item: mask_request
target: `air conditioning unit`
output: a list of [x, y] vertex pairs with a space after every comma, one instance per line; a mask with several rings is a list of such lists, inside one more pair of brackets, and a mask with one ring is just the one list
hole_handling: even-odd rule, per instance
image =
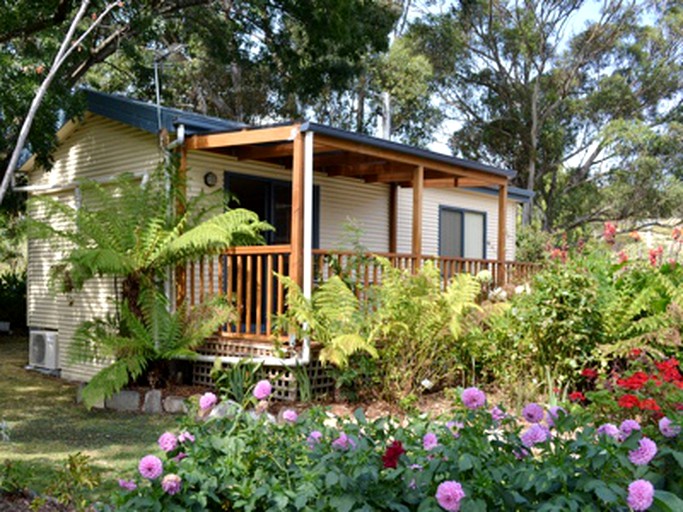
[[30, 366], [54, 370], [58, 368], [58, 357], [57, 332], [53, 331], [31, 330], [30, 335], [29, 362]]

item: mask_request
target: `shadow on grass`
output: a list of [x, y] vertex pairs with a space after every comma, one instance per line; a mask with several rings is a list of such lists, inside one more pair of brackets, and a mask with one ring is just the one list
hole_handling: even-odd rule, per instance
[[6, 421], [10, 428], [10, 443], [0, 442], [0, 463], [5, 460], [30, 465], [33, 485], [38, 492], [45, 489], [69, 454], [80, 452], [90, 455], [92, 464], [101, 474], [103, 484], [96, 492], [103, 498], [112, 490], [116, 477], [131, 476], [139, 458], [148, 453], [159, 453], [156, 441], [163, 431], [174, 429], [177, 420], [169, 416], [157, 416], [96, 410], [88, 411], [82, 406], [75, 403], [76, 385], [68, 382], [24, 369], [27, 360], [28, 342], [25, 337], [0, 337], [0, 421]]

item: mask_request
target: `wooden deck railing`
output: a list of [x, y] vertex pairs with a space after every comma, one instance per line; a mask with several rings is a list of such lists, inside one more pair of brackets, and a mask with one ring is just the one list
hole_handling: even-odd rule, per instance
[[[286, 290], [282, 283], [274, 274], [289, 275], [290, 245], [254, 246], [234, 248], [218, 256], [207, 257], [187, 265], [187, 299], [191, 305], [198, 304], [217, 294], [225, 295], [235, 305], [239, 315], [237, 321], [221, 326], [221, 334], [229, 338], [261, 340], [265, 341], [273, 338], [273, 318], [285, 310]], [[388, 259], [393, 267], [414, 270], [428, 261], [433, 261], [440, 270], [445, 285], [457, 273], [476, 274], [484, 269], [490, 271], [493, 278], [492, 287], [528, 280], [537, 269], [537, 265], [510, 261], [501, 263], [495, 260], [455, 258], [389, 253], [358, 254], [354, 252], [314, 249], [313, 254], [313, 283], [319, 283], [342, 271], [354, 274], [362, 290], [381, 281], [382, 269], [373, 255], [382, 256]]]

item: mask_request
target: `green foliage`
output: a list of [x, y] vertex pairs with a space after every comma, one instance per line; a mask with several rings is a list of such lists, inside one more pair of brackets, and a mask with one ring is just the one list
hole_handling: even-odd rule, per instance
[[[627, 510], [628, 484], [643, 477], [655, 486], [657, 503], [651, 510], [674, 512], [682, 505], [683, 482], [680, 463], [683, 458], [683, 438], [665, 438], [653, 432], [659, 450], [648, 466], [635, 466], [627, 458], [644, 434], [638, 430], [622, 442], [596, 433], [596, 426], [584, 413], [567, 414], [562, 410], [556, 412], [546, 440], [530, 445], [525, 420], [509, 415], [497, 422], [486, 408], [471, 411], [460, 407], [435, 420], [413, 415], [400, 422], [388, 417], [370, 421], [359, 408], [352, 418], [339, 418], [333, 427], [324, 411], [315, 408], [300, 415], [296, 423], [273, 423], [249, 410], [226, 418], [185, 419], [180, 427], [195, 436], [195, 442], [182, 442], [178, 448], [164, 455], [164, 475], [152, 481], [133, 476], [139, 489], [117, 493], [113, 503], [117, 510], [224, 510], [228, 503], [231, 510], [352, 510], [441, 511], [435, 497], [438, 486], [445, 481], [459, 481], [465, 494], [458, 509], [466, 510]], [[175, 495], [164, 493], [160, 483], [169, 473], [179, 476], [183, 488]], [[403, 453], [396, 454], [395, 467], [387, 467], [384, 457], [390, 444], [400, 442]], [[436, 436], [436, 446], [430, 449], [423, 444], [426, 433]], [[179, 462], [173, 459], [180, 450], [188, 456]], [[321, 436], [316, 440], [308, 436], [316, 430]]]
[[[142, 313], [136, 314], [125, 301], [120, 308], [120, 320], [113, 319], [86, 321], [76, 331], [71, 349], [71, 357], [77, 361], [96, 361], [108, 365], [97, 373], [83, 389], [82, 395], [85, 406], [90, 408], [101, 399], [110, 397], [130, 382], [136, 380], [153, 364], [177, 358], [192, 358], [195, 354], [192, 349], [200, 345], [223, 323], [230, 320], [234, 314], [234, 308], [221, 297], [188, 310], [184, 306], [170, 312], [168, 299], [162, 293], [151, 290], [144, 290], [139, 297], [137, 309]], [[152, 387], [156, 387], [165, 376], [151, 372], [147, 377]]]
[[[85, 322], [77, 331], [71, 354], [73, 359], [108, 364], [88, 383], [83, 393], [85, 405], [91, 406], [103, 397], [108, 397], [146, 372], [153, 388], [164, 377], [160, 362], [177, 357], [191, 357], [195, 348], [220, 325], [231, 319], [232, 307], [220, 299], [202, 304], [189, 311], [183, 306], [171, 312], [168, 298], [160, 292], [168, 270], [196, 258], [215, 253], [235, 245], [262, 242], [261, 231], [270, 227], [252, 212], [242, 209], [228, 210], [204, 221], [218, 202], [203, 195], [185, 202], [174, 165], [160, 168], [142, 183], [130, 175], [121, 175], [109, 184], [87, 182], [82, 189], [83, 203], [79, 209], [53, 199], [36, 199], [36, 207], [45, 206], [45, 220], [33, 220], [30, 226], [32, 236], [57, 238], [69, 242], [69, 251], [52, 270], [63, 291], [77, 290], [93, 277], [109, 277], [121, 282], [120, 296], [115, 297], [116, 313], [109, 318]], [[65, 219], [64, 229], [56, 229], [50, 221], [55, 215]], [[173, 211], [178, 201], [184, 203], [183, 213], [177, 216]]]
[[[61, 469], [56, 473], [54, 482], [46, 491], [47, 495], [53, 498], [60, 504], [78, 512], [90, 510], [90, 506], [87, 493], [100, 485], [100, 478], [91, 465], [89, 456], [79, 452], [68, 456]], [[39, 510], [47, 503], [47, 498], [36, 498], [31, 504], [31, 510]]]
[[27, 289], [26, 282], [26, 272], [19, 272], [8, 271], [0, 274], [0, 319], [4, 321], [9, 321], [13, 327], [25, 327], [26, 323], [26, 293]]
[[382, 283], [375, 289], [376, 305], [371, 315], [372, 335], [379, 349], [378, 374], [382, 383], [382, 394], [389, 398], [397, 399], [413, 393], [420, 393], [423, 389], [421, 383], [426, 380], [438, 388], [452, 383], [458, 372], [464, 373], [469, 357], [462, 344], [469, 314], [477, 310], [476, 300], [480, 290], [480, 282], [468, 274], [456, 275], [443, 291], [440, 271], [429, 262], [414, 275], [409, 270], [393, 269], [388, 261], [380, 259], [382, 266]]
[[211, 372], [210, 376], [214, 383], [215, 388], [219, 391], [220, 395], [234, 401], [245, 407], [251, 399], [251, 393], [256, 383], [260, 380], [262, 363], [254, 363], [246, 359], [230, 365], [225, 368], [219, 359], [217, 359]]
[[284, 332], [296, 333], [298, 340], [307, 337], [323, 345], [319, 356], [322, 363], [330, 363], [340, 368], [346, 367], [350, 356], [358, 352], [365, 352], [377, 358], [377, 352], [372, 339], [367, 336], [363, 328], [363, 320], [359, 300], [339, 276], [334, 276], [316, 288], [310, 300], [305, 298], [300, 288], [290, 278], [279, 276], [287, 288], [287, 311], [278, 320], [278, 328]]
[[22, 492], [28, 488], [28, 483], [31, 478], [31, 468], [29, 464], [22, 463], [14, 461], [5, 460], [0, 467], [0, 492], [10, 494]]

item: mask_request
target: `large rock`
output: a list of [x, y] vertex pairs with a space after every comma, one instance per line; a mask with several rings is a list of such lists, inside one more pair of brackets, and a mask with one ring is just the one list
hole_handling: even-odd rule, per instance
[[105, 401], [106, 408], [121, 411], [140, 411], [140, 394], [136, 391], [124, 390], [117, 393]]
[[159, 414], [162, 412], [161, 395], [161, 390], [151, 390], [146, 392], [143, 404], [142, 411], [146, 413], [153, 414]]
[[231, 400], [225, 400], [217, 405], [212, 409], [208, 415], [208, 418], [233, 418], [241, 411], [242, 407], [238, 403]]
[[163, 408], [165, 412], [173, 414], [186, 413], [187, 411], [187, 406], [184, 398], [177, 396], [167, 396], [163, 401]]

